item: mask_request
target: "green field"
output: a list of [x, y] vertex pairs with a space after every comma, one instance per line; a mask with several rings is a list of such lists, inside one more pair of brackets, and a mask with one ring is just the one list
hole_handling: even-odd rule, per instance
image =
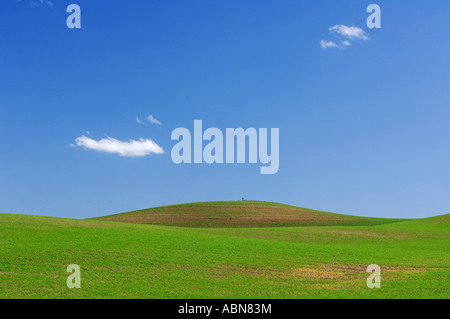
[[[450, 298], [450, 215], [411, 220], [371, 218], [335, 214], [272, 203], [246, 201], [242, 202], [216, 202], [175, 205], [86, 220], [82, 220], [6, 214], [0, 214], [0, 298]], [[69, 289], [66, 285], [66, 266], [77, 263], [81, 268], [81, 289]], [[369, 289], [366, 285], [366, 266], [377, 263], [381, 268], [381, 289]]]

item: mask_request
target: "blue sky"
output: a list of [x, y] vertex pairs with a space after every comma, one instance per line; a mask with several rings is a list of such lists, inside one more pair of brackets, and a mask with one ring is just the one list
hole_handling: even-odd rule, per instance
[[[174, 203], [213, 200], [255, 199], [280, 202], [322, 210], [366, 216], [395, 217], [425, 217], [450, 212], [450, 40], [450, 2], [400, 1], [112, 1], [73, 0], [69, 1], [3, 0], [0, 6], [0, 212], [80, 218], [91, 217]], [[194, 119], [202, 119], [204, 127], [280, 128], [280, 170], [274, 175], [259, 175], [259, 164], [174, 164], [171, 159], [171, 132], [182, 125], [192, 131]], [[95, 140], [111, 137], [121, 141], [152, 139], [165, 153], [138, 157], [127, 157], [70, 146], [82, 135]], [[369, 40], [352, 39], [350, 46], [321, 48], [320, 40], [342, 43], [346, 38], [328, 31], [335, 24], [361, 28]], [[379, 4], [382, 11], [382, 29], [368, 29], [366, 7], [371, 3]], [[71, 2], [81, 6], [82, 29], [68, 29], [66, 8]], [[160, 121], [160, 125], [144, 120], [149, 115]], [[137, 124], [137, 117], [146, 124]]]

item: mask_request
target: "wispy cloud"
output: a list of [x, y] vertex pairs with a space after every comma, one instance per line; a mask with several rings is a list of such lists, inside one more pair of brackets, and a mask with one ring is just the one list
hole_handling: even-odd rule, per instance
[[49, 0], [15, 0], [18, 2], [28, 2], [31, 8], [32, 7], [37, 7], [43, 5], [47, 5], [51, 7], [53, 7], [53, 3]]
[[162, 148], [153, 141], [149, 139], [140, 138], [139, 140], [135, 140], [121, 141], [111, 137], [103, 138], [105, 139], [95, 140], [90, 138], [83, 135], [75, 139], [75, 144], [85, 149], [108, 153], [117, 154], [124, 157], [140, 157], [152, 154], [163, 154], [164, 152]]
[[138, 117], [136, 117], [136, 121], [139, 125], [140, 124], [144, 125], [145, 123]]
[[321, 48], [324, 49], [335, 47], [339, 47], [338, 46], [335, 42], [331, 41], [321, 40], [320, 43]]
[[366, 32], [362, 29], [360, 27], [341, 25], [336, 25], [329, 27], [329, 32], [338, 38], [336, 41], [332, 41], [322, 40], [320, 42], [320, 46], [322, 49], [335, 48], [343, 49], [352, 45], [351, 41], [363, 40], [366, 41], [370, 39]]
[[[161, 125], [162, 123], [151, 115], [148, 115], [148, 116], [144, 118], [150, 123], [157, 125]], [[136, 121], [138, 124], [145, 125], [146, 123], [138, 117], [136, 117]]]
[[347, 40], [343, 41], [340, 43], [344, 46], [349, 46], [352, 44]]
[[152, 116], [153, 115], [148, 115], [147, 118], [148, 121], [153, 124], [160, 125], [161, 125], [161, 122]]
[[358, 27], [352, 26], [351, 27], [343, 25], [335, 25], [329, 28], [330, 33], [331, 32], [341, 36], [350, 40], [369, 40], [369, 38], [364, 30]]

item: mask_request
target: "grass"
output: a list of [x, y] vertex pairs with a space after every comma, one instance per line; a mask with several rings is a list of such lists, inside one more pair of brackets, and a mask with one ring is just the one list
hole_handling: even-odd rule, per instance
[[127, 223], [160, 225], [186, 227], [215, 228], [233, 228], [302, 226], [345, 225], [349, 226], [364, 225], [375, 225], [402, 221], [399, 219], [377, 218], [362, 217], [331, 213], [277, 203], [256, 201], [223, 201], [221, 202], [207, 202], [171, 205], [100, 217], [94, 220], [113, 221]]
[[[226, 206], [239, 206], [238, 203], [220, 203], [191, 204], [169, 206], [165, 208], [140, 211], [140, 214], [187, 212], [202, 211], [204, 228], [193, 227], [200, 222], [195, 218], [186, 221], [185, 227], [114, 222], [107, 220], [80, 220], [7, 214], [0, 214], [0, 298], [450, 298], [450, 215], [414, 220], [369, 219], [329, 213], [329, 225], [320, 213], [320, 222], [314, 223], [311, 218], [315, 211], [301, 210], [309, 216], [301, 227], [298, 219], [287, 221], [260, 219], [256, 209], [251, 208], [252, 203], [241, 203], [241, 207], [227, 214]], [[72, 263], [81, 265], [82, 289], [67, 289], [65, 268]], [[381, 289], [369, 289], [366, 285], [366, 266], [374, 263], [381, 266]], [[231, 222], [226, 218], [232, 215], [243, 220], [246, 211], [256, 216], [258, 227], [229, 227]], [[274, 207], [274, 215], [298, 214], [285, 209], [291, 206], [254, 202], [257, 207]], [[220, 207], [220, 226], [213, 228], [214, 206]], [[210, 214], [211, 222], [204, 212], [206, 207]]]

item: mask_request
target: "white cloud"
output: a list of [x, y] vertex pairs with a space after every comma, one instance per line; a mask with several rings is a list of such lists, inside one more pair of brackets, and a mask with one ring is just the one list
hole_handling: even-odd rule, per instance
[[[37, 7], [41, 5], [45, 4], [51, 7], [53, 7], [53, 3], [49, 0], [29, 0], [28, 2], [31, 8], [32, 7]], [[15, 0], [18, 2], [22, 2], [22, 0]]]
[[151, 115], [147, 116], [146, 118], [150, 123], [158, 125], [161, 125], [161, 122], [155, 118]]
[[352, 26], [351, 27], [343, 25], [335, 25], [329, 28], [329, 32], [335, 33], [348, 39], [353, 40], [355, 39], [360, 40], [369, 40], [369, 38], [364, 30], [358, 27]]
[[349, 46], [352, 44], [347, 40], [340, 42], [343, 43], [341, 44], [345, 46]]
[[145, 124], [139, 117], [136, 117], [136, 122], [139, 124], [143, 124], [141, 125]]
[[337, 36], [338, 40], [336, 42], [332, 41], [321, 40], [320, 45], [322, 49], [335, 48], [345, 49], [347, 47], [351, 46], [351, 41], [355, 40], [363, 40], [365, 41], [370, 39], [366, 32], [362, 29], [358, 27], [353, 26], [337, 25], [329, 27], [329, 32]]
[[125, 157], [137, 157], [144, 156], [148, 155], [152, 153], [157, 154], [163, 154], [164, 152], [162, 148], [150, 139], [139, 138], [139, 140], [135, 140], [121, 141], [111, 137], [108, 137], [97, 141], [83, 135], [75, 139], [76, 146], [84, 147], [86, 149], [109, 153], [115, 153]]
[[50, 6], [51, 7], [53, 7], [53, 5], [51, 1], [47, 0], [36, 0], [34, 1], [30, 1], [30, 6], [34, 7], [39, 6], [43, 4], [46, 4]]
[[337, 48], [339, 47], [335, 42], [331, 41], [329, 41], [321, 40], [320, 43], [321, 48], [324, 49], [335, 47]]

